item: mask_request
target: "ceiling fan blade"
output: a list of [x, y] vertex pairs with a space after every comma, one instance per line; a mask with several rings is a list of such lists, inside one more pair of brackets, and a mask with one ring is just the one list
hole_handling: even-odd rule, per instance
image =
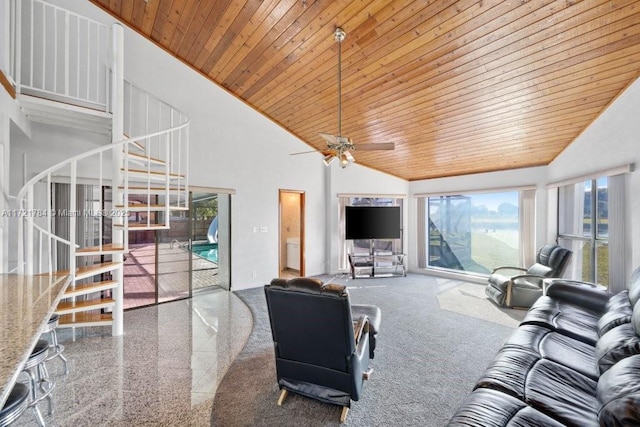
[[338, 143], [336, 136], [330, 134], [324, 133], [319, 133], [320, 136], [327, 141], [328, 144], [330, 144], [334, 145]]
[[290, 155], [297, 155], [313, 153], [319, 152], [319, 150], [312, 150], [310, 151], [298, 152], [294, 153], [290, 153]]
[[354, 147], [357, 150], [363, 151], [366, 150], [392, 150], [395, 148], [395, 144], [392, 142], [388, 142], [390, 143], [375, 143], [355, 144]]

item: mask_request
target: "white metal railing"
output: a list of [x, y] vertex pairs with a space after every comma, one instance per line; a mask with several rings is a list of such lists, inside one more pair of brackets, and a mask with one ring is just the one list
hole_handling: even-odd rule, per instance
[[[115, 152], [123, 152], [126, 159], [128, 152], [135, 150], [139, 140], [149, 145], [157, 143], [164, 146], [165, 154], [178, 150], [175, 146], [180, 142], [184, 146], [188, 143], [180, 137], [188, 127], [190, 121], [186, 120], [172, 128], [126, 139], [94, 149], [59, 163], [41, 172], [26, 183], [17, 195], [17, 207], [11, 216], [18, 217], [18, 270], [24, 274], [35, 274], [59, 270], [57, 255], [61, 250], [59, 245], [63, 245], [68, 254], [68, 265], [62, 267], [73, 273], [75, 269], [75, 258], [78, 245], [75, 239], [75, 232], [79, 218], [98, 218], [101, 230], [104, 218], [110, 215], [128, 217], [127, 206], [107, 212], [79, 211], [75, 198], [75, 188], [78, 182], [91, 182], [100, 187], [110, 185], [114, 182], [109, 165]], [[183, 200], [187, 197], [188, 189], [186, 176], [178, 186], [176, 179], [172, 179], [170, 162], [159, 171], [156, 163], [135, 166], [137, 174], [155, 177], [147, 179], [148, 189], [152, 191], [154, 182], [164, 187], [167, 183], [165, 202], [175, 204], [176, 200]], [[66, 207], [55, 205], [51, 194], [51, 187], [53, 182], [68, 182], [71, 186], [69, 202]], [[69, 236], [61, 236], [54, 223], [55, 217], [64, 218]], [[129, 192], [130, 181], [135, 178], [123, 179], [122, 190], [126, 196]], [[132, 169], [125, 160], [121, 170], [125, 177], [132, 174]], [[125, 237], [128, 230], [128, 221], [124, 221]], [[155, 158], [160, 162], [165, 162], [165, 156]], [[97, 246], [102, 246], [102, 234]], [[180, 197], [173, 197], [178, 193]]]
[[15, 44], [13, 43], [16, 38], [16, 4], [15, 0], [9, 0], [11, 1], [1, 3], [1, 11], [2, 21], [0, 27], [2, 31], [1, 37], [3, 45], [1, 50], [3, 54], [0, 64], [4, 75], [15, 88], [14, 69], [15, 71]]
[[10, 12], [12, 25], [10, 31], [9, 76], [16, 88], [17, 93], [32, 94], [83, 106], [109, 111], [109, 75], [110, 27], [101, 23], [77, 14], [41, 0], [11, 0]]
[[[188, 192], [174, 190], [181, 190], [188, 184], [183, 177], [186, 176], [188, 165], [188, 154], [187, 143], [189, 138], [188, 127], [181, 127], [181, 132], [173, 134], [171, 142], [162, 140], [163, 136], [162, 130], [176, 127], [187, 123], [188, 119], [185, 114], [156, 97], [125, 80], [124, 91], [124, 136], [140, 134], [147, 135], [147, 138], [131, 138], [136, 142], [124, 154], [123, 163], [127, 163], [132, 155], [143, 153], [147, 164], [153, 164], [154, 159], [166, 159], [169, 166], [169, 176], [170, 180], [165, 183], [167, 190], [165, 196], [169, 202], [166, 207], [173, 209], [188, 209]], [[149, 169], [146, 184], [150, 189], [153, 183], [151, 177], [153, 170]], [[146, 202], [149, 206], [152, 201], [148, 191], [148, 198]], [[165, 214], [168, 219], [168, 209]], [[126, 194], [123, 199], [128, 199]]]

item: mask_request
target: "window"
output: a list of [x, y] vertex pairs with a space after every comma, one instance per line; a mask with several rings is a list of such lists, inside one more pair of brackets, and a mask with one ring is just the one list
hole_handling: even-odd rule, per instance
[[419, 248], [418, 261], [420, 268], [433, 267], [474, 273], [489, 274], [497, 267], [506, 265], [520, 266], [529, 261], [534, 255], [531, 241], [533, 233], [533, 214], [535, 206], [535, 190], [516, 191], [433, 196], [418, 199], [419, 237]]
[[573, 251], [572, 261], [569, 269], [572, 279], [599, 283], [608, 287], [613, 282], [624, 282], [624, 248], [624, 175], [601, 177], [559, 187], [558, 194], [559, 207], [558, 218], [558, 243]]

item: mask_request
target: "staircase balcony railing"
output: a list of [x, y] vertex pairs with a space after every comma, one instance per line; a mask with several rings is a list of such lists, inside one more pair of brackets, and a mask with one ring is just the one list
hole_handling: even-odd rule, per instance
[[99, 22], [77, 14], [41, 0], [9, 0], [9, 64], [8, 68], [9, 78], [15, 86], [16, 93], [29, 94], [104, 111], [110, 111], [110, 68], [111, 28]]
[[[11, 215], [18, 218], [18, 273], [33, 274], [52, 272], [64, 268], [74, 275], [76, 250], [80, 245], [76, 240], [76, 231], [80, 221], [95, 221], [100, 230], [104, 229], [104, 221], [119, 217], [125, 219], [123, 224], [125, 239], [128, 233], [128, 206], [114, 207], [108, 211], [102, 210], [103, 202], [98, 200], [99, 208], [94, 211], [82, 211], [77, 209], [78, 203], [75, 190], [77, 183], [90, 183], [99, 187], [115, 185], [116, 180], [111, 175], [111, 162], [114, 152], [123, 157], [121, 189], [126, 199], [130, 191], [131, 174], [136, 173], [141, 186], [146, 186], [150, 193], [155, 183], [163, 188], [156, 193], [164, 194], [165, 218], [169, 218], [169, 210], [186, 207], [188, 188], [186, 177], [177, 178], [171, 167], [164, 167], [161, 173], [154, 169], [154, 162], [129, 167], [128, 154], [139, 149], [140, 144], [151, 147], [162, 146], [155, 151], [164, 151], [164, 155], [153, 160], [162, 162], [179, 152], [180, 146], [187, 143], [184, 136], [189, 124], [187, 119], [171, 128], [129, 138], [88, 151], [59, 163], [39, 173], [27, 182], [17, 195], [17, 207]], [[55, 200], [52, 190], [52, 183], [69, 183], [71, 189], [67, 202], [63, 205]], [[152, 218], [151, 202], [146, 211], [142, 210], [146, 218]], [[96, 246], [103, 247], [103, 236], [101, 232]]]

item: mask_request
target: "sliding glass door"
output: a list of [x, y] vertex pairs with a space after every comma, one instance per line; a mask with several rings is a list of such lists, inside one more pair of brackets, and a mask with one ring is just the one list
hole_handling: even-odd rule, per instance
[[[130, 253], [126, 256], [124, 285], [125, 308], [132, 308], [192, 297], [193, 293], [217, 287], [230, 290], [230, 195], [204, 191], [190, 192], [189, 210], [171, 211], [170, 228], [152, 231], [129, 231]], [[158, 222], [162, 222], [161, 214], [157, 218]]]
[[170, 228], [165, 230], [157, 230], [156, 235], [156, 252], [157, 272], [156, 276], [157, 302], [159, 303], [191, 297], [192, 265], [192, 253], [190, 249], [191, 238], [190, 228], [192, 217], [190, 209], [189, 211], [170, 211]]
[[230, 195], [225, 194], [202, 192], [193, 192], [191, 203], [191, 227], [192, 235], [191, 239], [192, 261], [192, 290], [196, 291], [214, 286], [218, 286], [230, 290], [229, 260], [230, 224]]

